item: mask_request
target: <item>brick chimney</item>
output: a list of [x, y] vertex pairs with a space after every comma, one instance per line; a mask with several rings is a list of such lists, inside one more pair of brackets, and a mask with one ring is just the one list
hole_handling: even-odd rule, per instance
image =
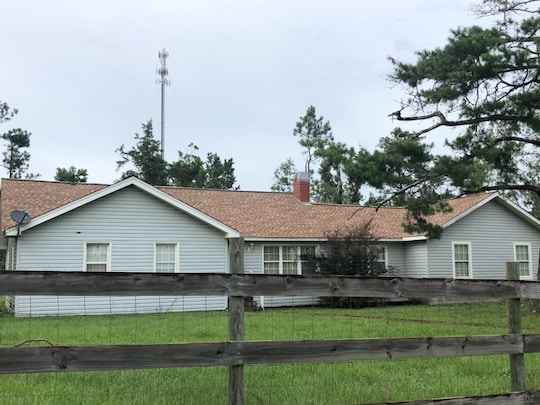
[[293, 195], [297, 198], [302, 202], [309, 203], [310, 201], [310, 180], [308, 172], [297, 172], [293, 178]]

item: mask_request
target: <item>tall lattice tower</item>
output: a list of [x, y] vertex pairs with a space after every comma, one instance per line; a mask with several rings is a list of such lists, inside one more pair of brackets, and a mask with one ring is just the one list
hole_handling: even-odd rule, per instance
[[157, 70], [157, 74], [160, 76], [156, 83], [161, 85], [161, 134], [160, 149], [162, 158], [165, 159], [165, 108], [165, 86], [171, 84], [167, 78], [168, 74], [168, 70], [166, 66], [166, 61], [169, 55], [167, 51], [164, 49], [160, 51], [159, 50], [158, 55], [160, 59], [161, 66]]

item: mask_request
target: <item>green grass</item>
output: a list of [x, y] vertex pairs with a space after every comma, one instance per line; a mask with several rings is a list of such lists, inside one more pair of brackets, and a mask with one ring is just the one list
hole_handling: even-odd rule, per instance
[[[246, 404], [346, 404], [435, 398], [440, 397], [491, 394], [508, 392], [510, 383], [508, 356], [479, 356], [458, 358], [271, 365], [245, 366]], [[323, 339], [503, 334], [507, 331], [505, 303], [485, 303], [436, 306], [411, 305], [356, 309], [299, 308], [277, 309], [246, 314], [246, 340]], [[145, 370], [0, 375], [0, 404], [222, 404], [227, 403], [227, 367]], [[139, 315], [22, 318], [0, 315], [0, 346], [9, 347], [29, 339], [45, 339], [57, 345], [153, 343], [208, 341], [222, 341], [227, 339], [227, 312], [201, 312]], [[527, 355], [528, 389], [540, 389], [540, 355]], [[522, 316], [525, 333], [540, 333], [540, 314], [529, 313], [524, 302]], [[27, 343], [33, 345], [46, 343]]]

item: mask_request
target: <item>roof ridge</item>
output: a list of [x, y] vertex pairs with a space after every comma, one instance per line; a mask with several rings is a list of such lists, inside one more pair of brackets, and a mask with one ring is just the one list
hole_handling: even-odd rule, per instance
[[446, 200], [453, 200], [467, 198], [475, 197], [481, 195], [486, 195], [497, 194], [499, 193], [495, 190], [488, 190], [484, 191], [480, 191], [475, 193], [465, 194], [445, 199]]
[[154, 186], [159, 189], [186, 190], [210, 191], [221, 192], [231, 192], [254, 193], [269, 194], [290, 195], [294, 194], [291, 192], [271, 191], [267, 190], [265, 191], [257, 190], [252, 190], [230, 189], [207, 188], [199, 187], [175, 186]]
[[104, 183], [82, 182], [59, 181], [55, 180], [32, 179], [7, 178], [2, 178], [0, 181], [2, 182], [6, 181], [23, 182], [30, 183], [32, 182], [37, 183], [58, 184], [75, 185], [80, 185], [109, 186], [112, 184]]

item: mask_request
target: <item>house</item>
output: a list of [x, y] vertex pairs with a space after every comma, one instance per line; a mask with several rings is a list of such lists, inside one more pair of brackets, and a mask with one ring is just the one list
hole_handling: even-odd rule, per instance
[[[401, 225], [404, 220], [405, 209], [396, 207], [371, 208], [359, 206], [309, 203], [309, 179], [297, 174], [292, 193], [260, 192], [164, 187], [154, 187], [136, 178], [129, 178], [111, 185], [10, 179], [3, 179], [1, 185], [1, 222], [3, 237], [0, 246], [6, 253], [6, 269], [15, 270], [201, 272], [228, 272], [228, 238], [244, 237], [244, 264], [246, 273], [299, 274], [313, 271], [313, 266], [302, 261], [302, 251], [322, 247], [329, 232], [345, 226], [350, 227], [371, 221], [371, 230], [384, 248], [383, 262], [394, 268], [404, 277], [426, 277], [500, 279], [505, 277], [505, 262], [518, 260], [522, 279], [535, 279], [540, 246], [540, 221], [496, 193], [479, 194], [448, 200], [453, 211], [432, 216], [431, 221], [445, 228], [442, 237], [437, 240], [405, 233]], [[226, 309], [226, 297], [87, 297], [13, 296], [5, 300], [17, 316], [158, 312]], [[255, 297], [263, 306], [305, 305], [315, 301], [311, 297]], [[15, 214], [24, 210], [28, 213], [29, 222]]]

